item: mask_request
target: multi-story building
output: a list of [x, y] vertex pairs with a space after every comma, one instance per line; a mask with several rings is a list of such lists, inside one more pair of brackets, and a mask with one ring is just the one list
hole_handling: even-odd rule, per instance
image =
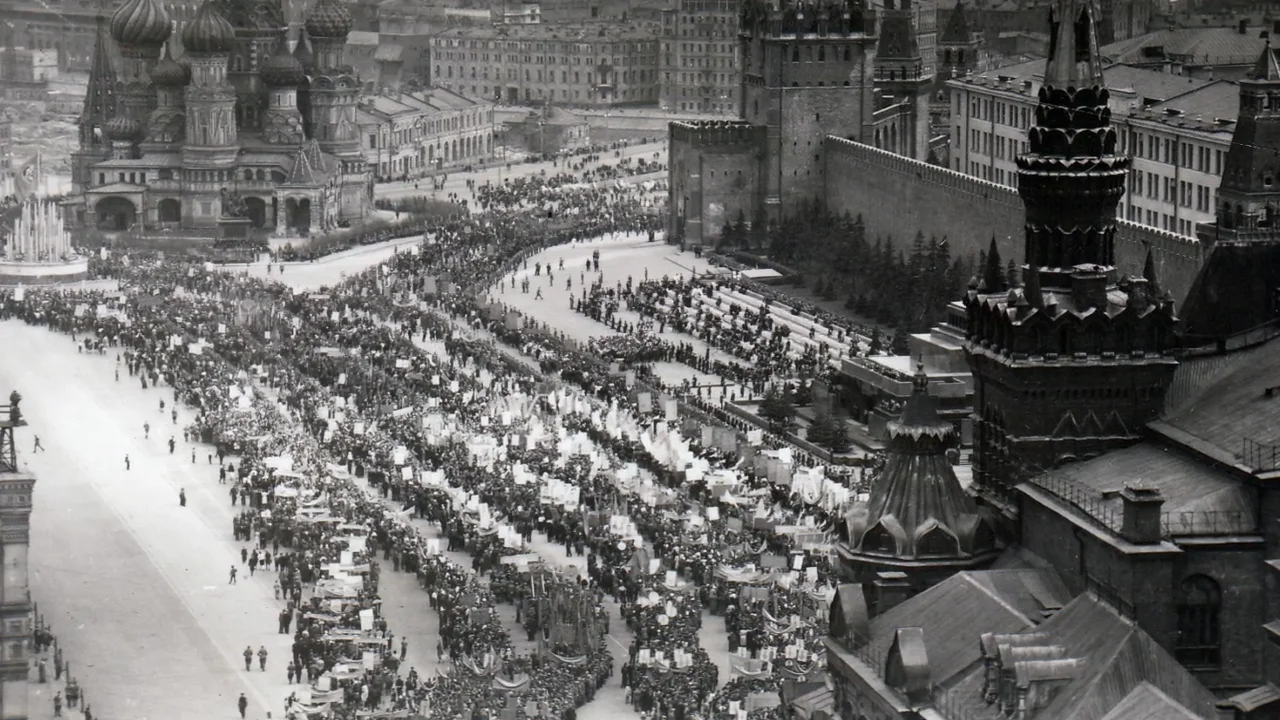
[[630, 23], [591, 23], [568, 25], [517, 25], [450, 29], [431, 39], [431, 84], [472, 96], [490, 98], [511, 104], [544, 103], [589, 107], [651, 104], [657, 101], [657, 25]]
[[362, 149], [369, 166], [375, 168], [375, 177], [383, 180], [419, 177], [444, 168], [475, 163], [492, 156], [494, 149], [494, 117], [492, 104], [467, 98], [443, 88], [434, 88], [427, 91], [401, 93], [394, 95], [376, 95], [362, 98], [357, 108], [357, 122], [360, 127]]
[[714, 113], [735, 116], [740, 112], [739, 97], [741, 74], [739, 39], [740, 0], [678, 0], [676, 7], [663, 11], [658, 63], [659, 79], [659, 103], [663, 110], [670, 112]]
[[[1224, 156], [1230, 145], [1238, 108], [1238, 89], [1231, 82], [1203, 80], [1115, 64], [1102, 70], [1110, 90], [1110, 105], [1121, 148], [1133, 156], [1130, 180], [1118, 211], [1125, 219], [1185, 235], [1194, 235], [1195, 224], [1212, 220], [1216, 189], [1220, 181]], [[1032, 122], [1043, 77], [1042, 60], [1002, 68], [988, 75], [959, 77], [946, 83], [951, 95], [951, 169], [1016, 188], [1018, 155], [1026, 151], [1026, 132]]]
[[630, 0], [543, 0], [540, 4], [540, 12], [543, 22], [555, 24], [572, 23], [600, 20], [622, 21], [628, 19], [631, 6]]

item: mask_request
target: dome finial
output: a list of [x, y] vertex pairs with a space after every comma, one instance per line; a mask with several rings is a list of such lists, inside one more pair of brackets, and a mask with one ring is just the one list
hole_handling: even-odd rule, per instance
[[923, 354], [917, 356], [916, 373], [913, 379], [913, 390], [918, 393], [927, 393], [927, 389], [929, 381], [928, 375], [925, 371], [925, 365], [923, 361]]

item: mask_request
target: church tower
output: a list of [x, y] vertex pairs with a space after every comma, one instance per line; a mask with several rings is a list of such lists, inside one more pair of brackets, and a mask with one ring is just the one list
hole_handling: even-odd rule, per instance
[[261, 76], [261, 69], [274, 52], [279, 36], [288, 28], [281, 0], [254, 0], [251, 4], [232, 0], [215, 0], [215, 9], [234, 27], [235, 39], [228, 60], [228, 81], [236, 90], [236, 121], [241, 133], [255, 133], [261, 130], [265, 108], [266, 87]]
[[185, 133], [184, 93], [191, 76], [190, 68], [173, 57], [172, 42], [167, 47], [164, 56], [151, 73], [151, 79], [156, 95], [156, 106], [149, 118], [144, 139], [140, 147], [143, 156], [178, 155]]
[[975, 381], [975, 484], [985, 498], [1011, 511], [1010, 490], [1025, 477], [1076, 459], [1085, 459], [1138, 441], [1144, 425], [1158, 415], [1174, 371], [1175, 319], [1172, 299], [1160, 290], [1152, 269], [1142, 278], [1121, 278], [1115, 266], [1116, 206], [1122, 194], [1131, 159], [1116, 152], [1117, 132], [1112, 126], [1098, 52], [1096, 0], [1054, 0], [1049, 53], [1034, 124], [1028, 131], [1029, 152], [1017, 158], [1019, 192], [1025, 204], [1025, 257], [1020, 286], [1010, 287], [994, 244], [983, 269], [964, 299], [968, 323], [965, 350]]
[[195, 227], [214, 227], [221, 214], [219, 199], [223, 188], [231, 186], [239, 148], [235, 112], [236, 94], [227, 77], [228, 57], [234, 45], [234, 29], [210, 2], [206, 0], [194, 17], [184, 28], [182, 38], [186, 53], [184, 57], [191, 71], [191, 80], [185, 91], [185, 142], [182, 148], [184, 217]]
[[115, 115], [117, 76], [111, 60], [109, 46], [110, 38], [107, 31], [105, 17], [98, 16], [92, 60], [82, 111], [78, 119], [78, 147], [71, 155], [73, 193], [79, 193], [91, 186], [90, 166], [110, 157], [111, 145], [104, 132], [105, 124]]
[[297, 96], [298, 87], [307, 81], [301, 63], [289, 52], [287, 39], [282, 32], [274, 53], [263, 66], [261, 76], [268, 93], [268, 102], [262, 122], [262, 133], [264, 141], [273, 145], [299, 146], [305, 139], [303, 119], [298, 107]]
[[353, 68], [345, 59], [345, 44], [355, 21], [343, 0], [319, 0], [305, 22], [306, 35], [311, 42], [314, 67], [307, 96], [312, 134], [319, 143], [321, 150], [337, 158], [340, 166], [341, 184], [340, 214], [343, 218], [358, 217], [367, 203], [369, 171], [361, 149], [356, 114], [360, 90], [360, 81]]
[[932, 76], [925, 74], [923, 60], [914, 26], [911, 0], [886, 0], [880, 21], [880, 34], [875, 57], [875, 88], [893, 102], [905, 104], [905, 111], [898, 122], [896, 147], [888, 147], [891, 151], [921, 161], [928, 158], [929, 122], [929, 95], [932, 84]]
[[122, 61], [118, 89], [118, 113], [128, 118], [136, 124], [139, 135], [132, 140], [136, 143], [141, 140], [151, 113], [156, 104], [156, 94], [151, 78], [151, 71], [159, 60], [164, 44], [172, 32], [172, 24], [167, 13], [158, 0], [129, 0], [113, 14], [110, 23], [110, 32], [119, 49]]
[[967, 74], [976, 70], [978, 66], [979, 42], [969, 22], [963, 0], [959, 0], [948, 17], [945, 27], [938, 40], [939, 61], [937, 74], [938, 86], [943, 86], [947, 80], [963, 77]]
[[824, 184], [820, 142], [827, 134], [866, 142], [871, 132], [875, 109], [874, 62], [876, 39], [876, 13], [862, 0], [850, 0], [820, 3], [781, 2], [779, 7], [764, 0], [744, 0], [741, 12], [741, 41], [743, 66], [740, 117], [755, 126], [764, 128], [765, 139], [759, 166], [758, 199], [754, 206], [763, 208], [768, 219], [775, 220], [804, 201], [822, 196]]

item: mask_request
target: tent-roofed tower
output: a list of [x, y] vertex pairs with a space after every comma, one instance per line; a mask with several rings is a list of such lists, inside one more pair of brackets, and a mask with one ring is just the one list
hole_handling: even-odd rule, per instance
[[1280, 319], [1280, 50], [1268, 43], [1247, 76], [1239, 81], [1240, 108], [1230, 148], [1225, 159], [1214, 222], [1198, 225], [1197, 236], [1211, 251], [1192, 286], [1183, 315], [1189, 342], [1198, 346], [1229, 343], [1229, 338]]
[[899, 420], [887, 424], [888, 440], [885, 465], [875, 480], [867, 500], [856, 504], [839, 529], [840, 555], [854, 582], [872, 582], [879, 572], [905, 572], [913, 592], [919, 592], [958, 571], [982, 567], [993, 561], [999, 551], [994, 527], [962, 487], [948, 456], [948, 451], [959, 446], [959, 436], [953, 424], [938, 417], [936, 398], [928, 394], [928, 379], [921, 364], [913, 380], [913, 391], [906, 402]]
[[103, 131], [106, 124], [115, 114], [117, 77], [111, 54], [111, 39], [108, 33], [106, 19], [103, 15], [99, 15], [89, 76], [82, 111], [77, 121], [78, 129], [78, 147], [72, 154], [72, 180], [74, 192], [78, 193], [90, 185], [90, 166], [110, 156], [111, 146]]
[[969, 21], [963, 0], [959, 0], [949, 15], [943, 30], [938, 39], [938, 80], [939, 84], [953, 78], [963, 77], [968, 73], [977, 69], [980, 44], [979, 39]]
[[964, 300], [968, 324], [965, 350], [975, 378], [975, 484], [985, 498], [1013, 513], [1012, 489], [1022, 478], [1073, 460], [1087, 458], [1136, 442], [1144, 425], [1158, 415], [1174, 370], [1175, 318], [1172, 300], [1147, 278], [1122, 278], [1115, 266], [1116, 207], [1124, 192], [1130, 159], [1117, 151], [1117, 131], [1110, 125], [1109, 94], [1103, 82], [1096, 27], [1098, 12], [1095, 0], [1054, 0], [1050, 17], [1051, 42], [1033, 127], [1028, 130], [1029, 152], [1018, 157], [1018, 189], [1026, 207], [1024, 258], [1020, 287], [1007, 287], [1001, 272], [987, 272], [973, 282]]

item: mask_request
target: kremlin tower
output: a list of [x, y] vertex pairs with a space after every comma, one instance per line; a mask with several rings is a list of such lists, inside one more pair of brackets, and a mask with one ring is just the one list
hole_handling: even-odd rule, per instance
[[1025, 476], [1137, 442], [1143, 427], [1158, 415], [1177, 363], [1173, 356], [1176, 321], [1172, 299], [1160, 289], [1149, 262], [1146, 277], [1122, 278], [1115, 267], [1116, 206], [1124, 191], [1130, 159], [1117, 152], [1117, 133], [1110, 123], [1109, 94], [1103, 81], [1096, 29], [1098, 10], [1094, 0], [1057, 0], [1052, 14], [1050, 49], [1034, 122], [1028, 133], [1029, 151], [1018, 158], [1018, 190], [1026, 205], [1025, 255], [1020, 284], [1010, 288], [995, 248], [964, 299], [968, 323], [965, 350], [975, 381], [975, 484], [985, 499], [1010, 511], [1010, 490]]

